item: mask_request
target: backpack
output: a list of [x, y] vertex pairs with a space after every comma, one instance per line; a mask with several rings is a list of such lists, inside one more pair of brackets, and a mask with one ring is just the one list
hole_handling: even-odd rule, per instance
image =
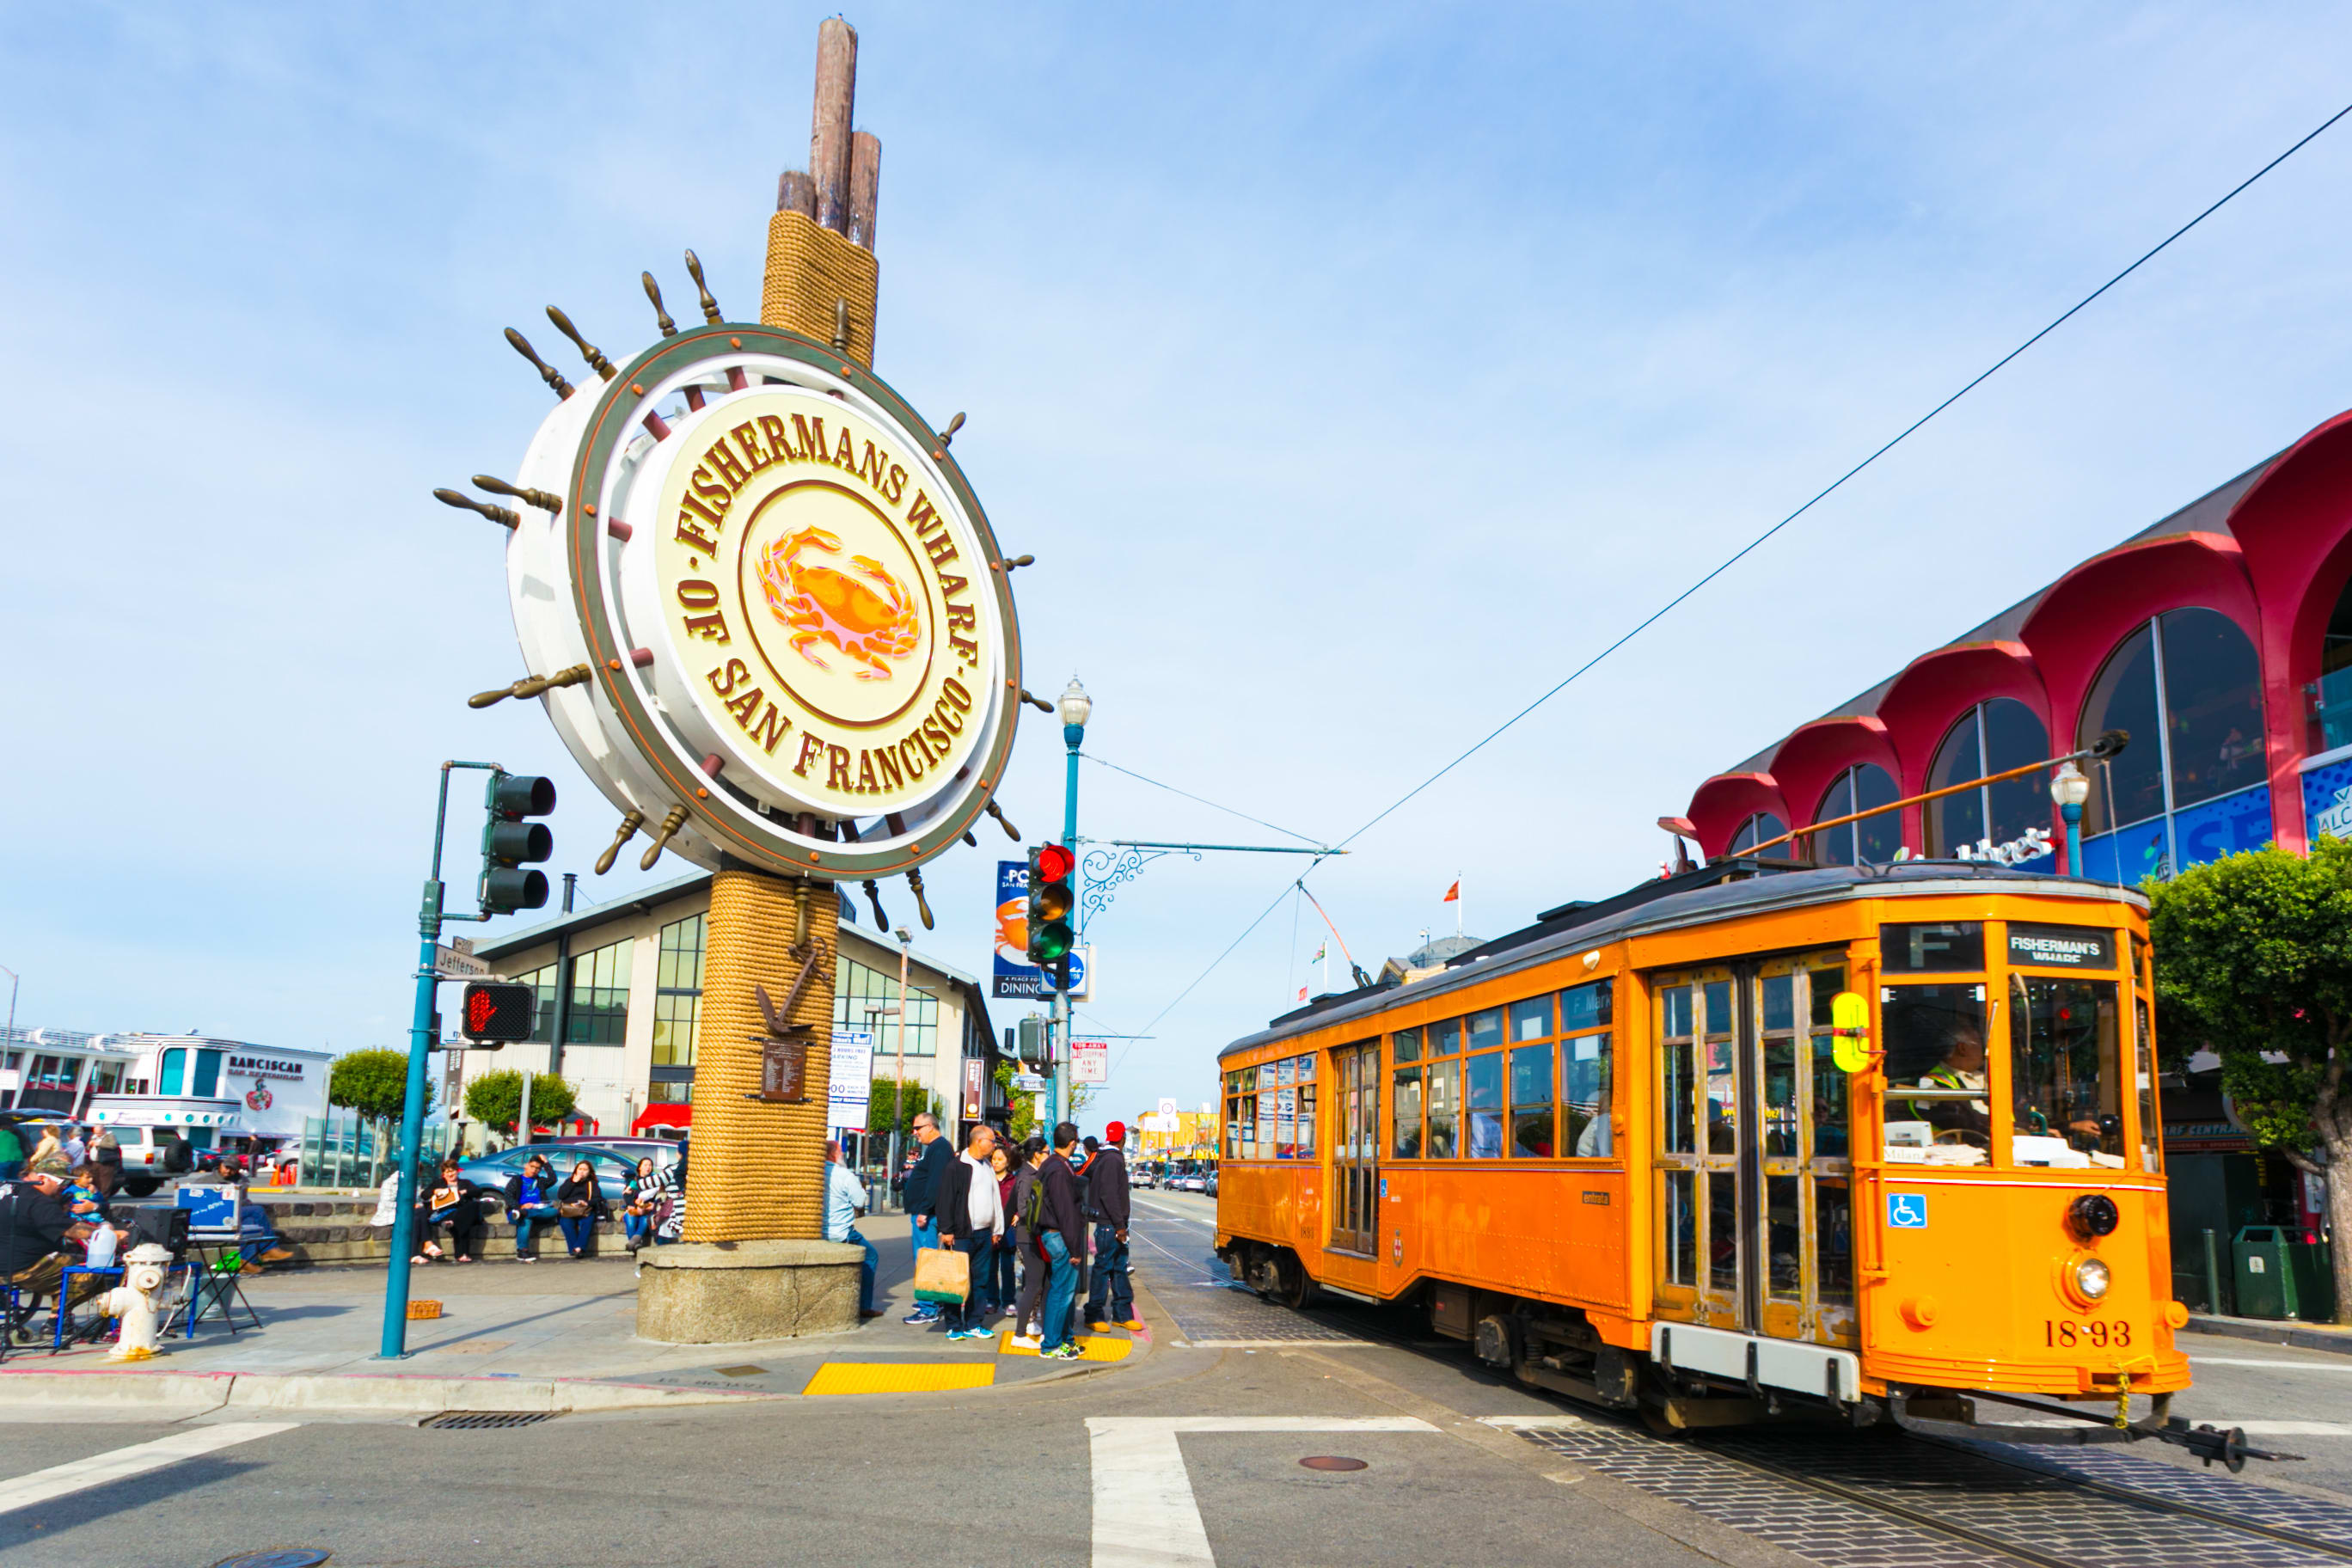
[[1027, 1192], [1024, 1199], [1019, 1220], [1033, 1241], [1037, 1240], [1044, 1227], [1045, 1187], [1042, 1170], [1033, 1170]]

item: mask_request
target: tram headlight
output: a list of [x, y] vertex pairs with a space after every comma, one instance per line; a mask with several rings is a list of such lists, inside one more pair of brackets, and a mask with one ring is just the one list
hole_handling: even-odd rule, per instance
[[2073, 1266], [2073, 1284], [2084, 1299], [2095, 1302], [2103, 1300], [2110, 1288], [2111, 1277], [2108, 1266], [2099, 1258], [2088, 1257], [2077, 1260]]

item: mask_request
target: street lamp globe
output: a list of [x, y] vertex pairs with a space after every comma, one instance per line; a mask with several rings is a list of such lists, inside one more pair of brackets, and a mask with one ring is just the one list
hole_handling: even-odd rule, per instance
[[1092, 706], [1091, 700], [1075, 675], [1059, 699], [1058, 710], [1065, 726], [1083, 729], [1089, 720]]
[[2051, 781], [2050, 791], [2053, 803], [2063, 807], [2081, 808], [2086, 803], [2090, 791], [2090, 781], [2071, 760], [2061, 764]]

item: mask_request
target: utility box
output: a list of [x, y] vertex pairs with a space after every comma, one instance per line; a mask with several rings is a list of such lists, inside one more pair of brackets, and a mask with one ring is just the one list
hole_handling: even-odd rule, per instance
[[2334, 1289], [2326, 1246], [2294, 1240], [2288, 1227], [2251, 1225], [2240, 1229], [2233, 1242], [2233, 1280], [2236, 1310], [2239, 1316], [2277, 1320], [2328, 1321], [2334, 1317]]

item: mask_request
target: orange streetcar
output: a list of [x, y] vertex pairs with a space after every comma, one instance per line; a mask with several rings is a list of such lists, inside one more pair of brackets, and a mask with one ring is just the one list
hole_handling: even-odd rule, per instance
[[[1785, 869], [1751, 859], [1721, 862], [1594, 904], [1568, 906], [1416, 983], [1324, 1000], [1221, 1053], [1226, 1116], [1216, 1246], [1236, 1278], [1297, 1308], [1319, 1292], [1423, 1309], [1433, 1328], [1528, 1384], [1682, 1428], [1810, 1415], [2033, 1443], [2164, 1437], [2237, 1464], [2243, 1440], [2168, 1417], [2169, 1396], [2189, 1381], [2173, 1336], [2187, 1314], [2171, 1298], [2145, 899], [2128, 889], [1977, 862]], [[2042, 1414], [2034, 1426], [2003, 1424], [2001, 1411], [2021, 1404]], [[2126, 1426], [2132, 1394], [2152, 1395], [2153, 1412]]]

